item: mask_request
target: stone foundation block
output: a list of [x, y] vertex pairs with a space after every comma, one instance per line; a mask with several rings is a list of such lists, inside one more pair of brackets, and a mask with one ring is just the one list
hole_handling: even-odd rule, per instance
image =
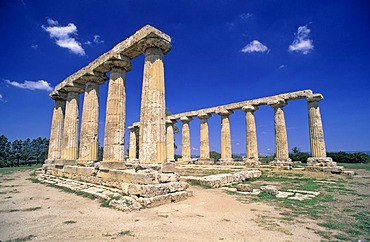
[[225, 166], [230, 166], [234, 165], [234, 159], [230, 158], [226, 159], [219, 159], [219, 161], [220, 165]]
[[175, 166], [176, 166], [175, 162], [168, 162], [163, 164], [162, 163], [161, 169], [161, 173], [174, 173], [176, 171], [175, 168], [176, 170]]
[[93, 172], [94, 174], [95, 169], [92, 167], [77, 167], [76, 171], [78, 175], [88, 177], [88, 176], [92, 176]]
[[236, 188], [238, 190], [236, 191], [245, 192], [253, 192], [253, 187], [252, 189], [251, 185], [247, 184], [238, 184]]
[[77, 174], [77, 168], [79, 167], [75, 166], [66, 166], [66, 164], [63, 168], [63, 173], [66, 174]]
[[190, 159], [184, 159], [180, 158], [174, 163], [177, 165], [185, 165], [192, 164], [192, 160]]
[[125, 163], [121, 162], [104, 162], [104, 161], [100, 163], [99, 169], [102, 170], [111, 170], [113, 169], [117, 170], [121, 170], [126, 169], [126, 167]]
[[162, 195], [149, 198], [139, 198], [138, 200], [144, 207], [149, 208], [158, 206], [171, 203], [171, 202], [175, 202], [183, 200], [187, 198], [188, 196], [188, 192], [184, 191], [180, 191], [182, 192], [178, 192], [171, 194]]
[[215, 164], [214, 159], [198, 159], [195, 163], [195, 164], [200, 165], [213, 165]]
[[178, 174], [174, 173], [158, 173], [157, 175], [157, 179], [159, 183], [175, 182], [179, 181], [180, 177]]
[[170, 183], [151, 185], [143, 185], [128, 183], [122, 183], [122, 192], [129, 195], [134, 195], [142, 197], [152, 197], [156, 196], [163, 195], [180, 191], [184, 191], [188, 188], [188, 184], [183, 182], [170, 182]]

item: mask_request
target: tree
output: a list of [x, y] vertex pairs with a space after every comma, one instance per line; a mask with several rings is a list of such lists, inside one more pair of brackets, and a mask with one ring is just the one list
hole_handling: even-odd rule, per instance
[[220, 159], [221, 158], [221, 154], [215, 151], [211, 151], [210, 154], [210, 158], [214, 159], [216, 161]]
[[306, 163], [309, 156], [310, 156], [309, 153], [304, 152], [300, 152], [302, 151], [297, 147], [294, 147], [292, 150], [293, 153], [290, 153], [289, 156], [292, 160], [293, 161], [300, 161], [305, 163], [305, 161]]
[[18, 161], [17, 162], [18, 167], [20, 163], [20, 159], [22, 158], [22, 151], [23, 141], [21, 140], [16, 140], [12, 142], [11, 147], [11, 160], [12, 160], [11, 164], [13, 167], [14, 163], [14, 160]]
[[0, 166], [2, 166], [6, 164], [10, 158], [11, 141], [10, 143], [5, 135], [1, 135], [0, 138]]

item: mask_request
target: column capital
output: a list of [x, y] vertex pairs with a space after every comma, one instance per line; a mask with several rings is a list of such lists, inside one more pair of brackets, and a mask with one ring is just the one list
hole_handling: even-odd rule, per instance
[[286, 100], [282, 99], [278, 99], [280, 100], [273, 101], [268, 103], [268, 105], [269, 105], [273, 108], [281, 108], [287, 105], [287, 104]]
[[114, 68], [118, 68], [123, 69], [127, 72], [132, 70], [132, 67], [131, 60], [129, 57], [119, 54], [118, 55], [113, 58], [112, 58], [104, 63], [104, 67], [107, 68], [107, 71], [111, 71]]
[[172, 46], [170, 42], [162, 38], [154, 37], [149, 37], [139, 41], [137, 45], [141, 52], [146, 54], [150, 54], [152, 53], [147, 53], [147, 49], [152, 48], [158, 48], [162, 50], [163, 54], [165, 54], [169, 52], [171, 50]]
[[242, 109], [244, 112], [254, 112], [258, 110], [259, 109], [258, 106], [250, 105], [245, 105], [247, 106], [243, 106]]
[[323, 100], [324, 98], [322, 94], [313, 94], [307, 97], [307, 102], [317, 102]]
[[97, 71], [93, 70], [86, 73], [82, 76], [79, 78], [75, 80], [75, 82], [83, 84], [85, 84], [88, 82], [92, 82], [100, 84], [102, 84], [108, 79], [106, 75], [104, 73]]
[[233, 112], [232, 110], [223, 109], [217, 112], [217, 114], [221, 116], [228, 116], [234, 113]]
[[181, 117], [180, 119], [183, 123], [187, 123], [191, 121], [193, 118], [192, 117], [184, 116], [185, 117]]
[[166, 121], [167, 126], [168, 125], [174, 125], [177, 121], [176, 120], [168, 119]]
[[207, 119], [213, 116], [211, 115], [213, 114], [207, 113], [199, 113], [197, 116], [198, 118], [202, 120], [203, 119]]
[[68, 93], [66, 94], [69, 95], [71, 93], [84, 93], [85, 91], [85, 86], [83, 84], [71, 82], [71, 83], [66, 84], [61, 90], [64, 92]]
[[67, 97], [67, 93], [63, 92], [56, 91], [58, 92], [53, 92], [49, 95], [53, 100], [58, 101], [56, 100], [66, 101]]

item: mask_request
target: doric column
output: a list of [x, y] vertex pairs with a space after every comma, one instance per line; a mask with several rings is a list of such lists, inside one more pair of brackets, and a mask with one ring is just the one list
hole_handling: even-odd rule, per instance
[[138, 127], [136, 126], [129, 126], [128, 128], [130, 132], [130, 136], [129, 151], [129, 159], [126, 161], [133, 163], [134, 163], [138, 162], [137, 155], [137, 151], [138, 131]]
[[123, 162], [125, 150], [124, 149], [125, 124], [126, 120], [126, 88], [125, 86], [126, 72], [131, 70], [131, 63], [129, 58], [124, 56], [120, 56], [120, 60], [110, 61], [105, 64], [109, 66], [110, 72], [110, 77], [108, 89], [106, 112], [105, 128], [104, 139], [103, 162]]
[[171, 162], [175, 161], [174, 153], [175, 153], [174, 133], [174, 125], [176, 122], [176, 120], [166, 120], [166, 138], [167, 156], [167, 162]]
[[229, 116], [234, 112], [230, 110], [221, 110], [221, 111], [217, 113], [221, 116], [221, 155], [220, 164], [223, 165], [230, 165], [234, 163], [234, 161], [232, 157], [231, 134], [230, 129], [230, 125]]
[[210, 158], [209, 138], [208, 121], [208, 119], [213, 115], [205, 113], [203, 114], [199, 114], [198, 117], [200, 120], [200, 157], [196, 164], [198, 164], [202, 165], [203, 164], [214, 164], [214, 160]]
[[276, 155], [275, 160], [273, 163], [283, 164], [288, 163], [288, 164], [292, 161], [289, 157], [288, 143], [287, 136], [285, 118], [283, 108], [287, 104], [285, 100], [278, 100], [276, 101], [268, 104], [273, 108], [274, 108], [274, 121], [275, 137], [275, 141]]
[[258, 163], [258, 146], [257, 139], [256, 126], [254, 112], [259, 109], [258, 108], [257, 106], [248, 105], [241, 108], [246, 114], [246, 157], [244, 160], [247, 166], [248, 165], [253, 165], [250, 163], [254, 163], [254, 164]]
[[189, 122], [193, 119], [190, 117], [181, 117], [180, 119], [182, 122], [182, 158], [176, 162], [179, 164], [187, 164], [191, 163], [191, 155], [190, 136], [190, 131]]
[[62, 150], [61, 159], [65, 161], [76, 161], [78, 157], [78, 139], [79, 117], [79, 93], [75, 91], [71, 91], [67, 93], [66, 107], [65, 110], [65, 115], [63, 132], [62, 145]]
[[54, 105], [50, 135], [49, 144], [48, 157], [45, 163], [52, 163], [53, 161], [61, 159], [62, 136], [63, 132], [64, 118], [65, 113], [66, 95], [64, 94], [59, 94], [61, 95], [53, 100], [55, 101]]
[[170, 44], [162, 39], [153, 39], [149, 40], [144, 40], [145, 50], [145, 59], [143, 79], [140, 116], [139, 157], [140, 163], [166, 163], [166, 138], [165, 115], [165, 95], [164, 72], [163, 56], [165, 51], [161, 48], [170, 48]]
[[335, 163], [333, 163], [332, 158], [326, 156], [326, 151], [325, 144], [324, 135], [321, 117], [320, 110], [318, 103], [320, 101], [324, 98], [321, 94], [314, 94], [307, 98], [308, 109], [309, 129], [310, 140], [311, 156], [307, 161], [309, 166], [313, 166], [317, 165], [324, 166], [335, 166]]
[[98, 160], [98, 135], [99, 113], [99, 84], [95, 82], [87, 82], [85, 85], [85, 91], [83, 104], [81, 126], [79, 153], [78, 164], [86, 166], [88, 162], [94, 162]]

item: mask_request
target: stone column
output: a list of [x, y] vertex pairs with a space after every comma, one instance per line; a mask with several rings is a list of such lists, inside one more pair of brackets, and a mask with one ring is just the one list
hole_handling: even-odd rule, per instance
[[99, 84], [94, 82], [87, 82], [85, 85], [85, 90], [83, 106], [82, 112], [81, 129], [80, 140], [78, 164], [85, 166], [90, 162], [96, 162], [98, 159], [98, 135], [99, 113]]
[[246, 157], [244, 160], [246, 165], [256, 165], [260, 164], [258, 160], [258, 146], [257, 139], [256, 126], [254, 112], [259, 109], [258, 108], [257, 106], [248, 105], [241, 108], [246, 114]]
[[234, 112], [230, 110], [221, 110], [221, 111], [217, 113], [221, 116], [221, 155], [220, 164], [223, 165], [230, 165], [234, 164], [234, 161], [232, 157], [231, 135], [230, 129], [230, 125], [229, 116]]
[[131, 163], [136, 163], [138, 162], [137, 155], [137, 141], [138, 135], [137, 137], [138, 131], [138, 127], [136, 126], [129, 126], [128, 128], [130, 132], [130, 136], [129, 151], [129, 158], [127, 161]]
[[51, 129], [49, 142], [48, 157], [45, 163], [48, 164], [52, 163], [56, 160], [62, 159], [61, 158], [62, 138], [64, 121], [65, 109], [65, 105], [66, 103], [65, 98], [66, 94], [62, 96], [57, 97], [59, 98], [54, 98], [55, 102], [53, 112]]
[[167, 156], [167, 162], [174, 162], [175, 160], [174, 154], [175, 152], [174, 133], [174, 125], [176, 122], [176, 120], [166, 120], [166, 138]]
[[208, 118], [209, 118], [213, 115], [205, 113], [203, 114], [199, 114], [198, 117], [200, 120], [200, 157], [198, 161], [197, 160], [197, 164], [201, 165], [214, 164], [214, 160], [210, 158], [209, 138], [208, 122]]
[[320, 110], [318, 103], [320, 101], [324, 98], [321, 94], [314, 94], [307, 98], [308, 108], [309, 129], [310, 139], [311, 157], [307, 161], [309, 166], [336, 166], [336, 162], [333, 162], [332, 158], [326, 156], [326, 151], [325, 144], [324, 135], [321, 117]]
[[145, 60], [142, 90], [141, 109], [140, 116], [139, 157], [140, 163], [166, 163], [166, 138], [165, 115], [165, 91], [164, 78], [163, 49], [156, 47], [150, 47], [145, 49]]
[[124, 149], [125, 124], [126, 120], [126, 86], [125, 88], [126, 71], [131, 71], [131, 63], [129, 58], [121, 55], [121, 60], [117, 60], [113, 62], [106, 62], [111, 68], [107, 99], [106, 112], [104, 143], [103, 162], [123, 162], [125, 150]]
[[288, 165], [291, 163], [291, 159], [289, 158], [289, 154], [287, 136], [285, 118], [284, 114], [283, 107], [287, 105], [286, 101], [284, 100], [278, 100], [274, 102], [269, 104], [273, 109], [274, 107], [274, 122], [275, 136], [275, 140], [276, 156], [274, 162], [272, 162], [272, 164], [281, 165]]
[[191, 155], [190, 136], [190, 131], [189, 122], [193, 119], [190, 117], [181, 117], [180, 119], [182, 122], [182, 158], [177, 161], [178, 164], [190, 164], [191, 162]]
[[69, 163], [74, 163], [70, 161], [76, 161], [78, 157], [78, 144], [79, 112], [79, 92], [71, 91], [67, 93], [65, 113], [64, 126], [63, 130], [62, 147], [61, 159]]

